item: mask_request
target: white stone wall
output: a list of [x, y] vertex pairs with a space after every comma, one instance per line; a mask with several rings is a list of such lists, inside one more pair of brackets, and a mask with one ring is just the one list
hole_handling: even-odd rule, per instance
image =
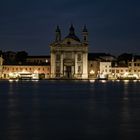
[[111, 62], [100, 62], [100, 74], [102, 74], [109, 75], [111, 72]]
[[88, 77], [88, 58], [87, 53], [84, 53], [83, 56], [83, 72], [82, 77], [83, 79], [87, 79]]

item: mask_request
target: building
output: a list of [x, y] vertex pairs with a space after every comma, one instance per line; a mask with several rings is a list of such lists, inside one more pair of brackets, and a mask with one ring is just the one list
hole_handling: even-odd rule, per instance
[[33, 64], [39, 65], [44, 64], [50, 64], [50, 56], [46, 55], [43, 55], [39, 56], [27, 56], [26, 60], [26, 64], [27, 63], [32, 65]]
[[109, 76], [111, 79], [117, 79], [124, 78], [128, 75], [125, 75], [129, 72], [128, 67], [129, 66], [115, 66], [111, 67], [111, 72]]
[[109, 76], [111, 73], [112, 63], [110, 62], [100, 62], [100, 69], [99, 74], [99, 78], [109, 78]]
[[51, 55], [51, 78], [56, 78], [77, 79], [87, 79], [88, 77], [88, 32], [86, 28], [86, 26], [84, 26], [84, 28], [82, 32], [83, 39], [81, 41], [75, 34], [75, 30], [73, 26], [74, 25], [71, 25], [68, 36], [64, 37], [66, 38], [61, 39], [61, 31], [57, 25], [55, 41], [50, 45]]
[[0, 78], [2, 78], [2, 76], [3, 70], [2, 72], [3, 68], [3, 59], [1, 54], [0, 59]]
[[97, 58], [95, 54], [91, 53], [89, 53], [88, 56], [88, 78], [91, 79], [96, 79], [100, 69], [100, 59]]
[[45, 79], [50, 78], [50, 65], [3, 65], [3, 70], [2, 77], [3, 79], [16, 78], [20, 77], [22, 75], [35, 75], [35, 74], [39, 76], [40, 78]]
[[88, 56], [88, 75], [89, 79], [93, 79], [91, 78], [95, 79], [101, 77], [99, 76], [104, 76], [108, 77], [110, 73], [111, 69], [112, 62], [116, 61], [116, 57], [110, 54], [102, 53], [89, 53]]

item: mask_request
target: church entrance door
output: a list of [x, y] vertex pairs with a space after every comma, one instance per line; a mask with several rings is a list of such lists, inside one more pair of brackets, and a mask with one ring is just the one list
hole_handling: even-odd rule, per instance
[[72, 67], [70, 66], [66, 66], [66, 77], [68, 78], [72, 78], [72, 69], [71, 71]]

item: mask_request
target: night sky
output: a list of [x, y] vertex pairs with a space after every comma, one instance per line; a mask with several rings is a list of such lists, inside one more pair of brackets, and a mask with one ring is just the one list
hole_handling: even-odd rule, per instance
[[49, 45], [55, 38], [55, 29], [57, 25], [59, 25], [62, 33], [62, 37], [65, 37], [69, 32], [69, 28], [72, 22], [73, 26], [74, 24], [76, 34], [81, 38], [81, 32], [84, 25], [86, 23], [89, 33], [89, 45], [90, 43], [89, 52], [103, 52], [115, 54], [125, 53], [123, 52], [131, 53], [140, 54], [140, 0], [76, 0], [1, 0], [0, 3], [0, 50], [7, 51], [20, 51], [24, 50], [33, 55], [46, 55], [50, 53]]

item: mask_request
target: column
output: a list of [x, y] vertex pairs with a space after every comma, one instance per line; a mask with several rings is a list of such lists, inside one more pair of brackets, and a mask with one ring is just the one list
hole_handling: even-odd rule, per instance
[[88, 77], [88, 65], [87, 60], [88, 62], [87, 58], [88, 60], [87, 53], [83, 53], [83, 72], [82, 77], [83, 79], [87, 79]]
[[75, 52], [75, 77], [77, 77], [78, 68], [77, 61], [77, 52]]
[[63, 66], [63, 51], [61, 54], [61, 69], [60, 74], [61, 72], [61, 77], [64, 77], [64, 73]]
[[51, 78], [55, 78], [56, 65], [55, 60], [55, 53], [53, 52], [51, 52]]

